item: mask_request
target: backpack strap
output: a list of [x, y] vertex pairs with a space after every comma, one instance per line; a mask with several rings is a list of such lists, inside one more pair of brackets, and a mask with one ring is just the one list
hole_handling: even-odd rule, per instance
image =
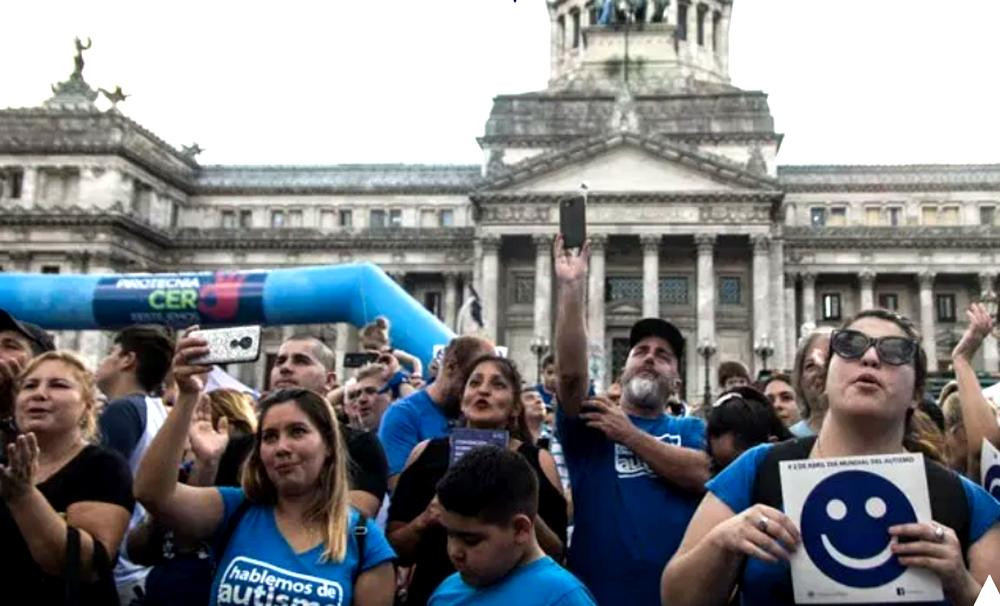
[[807, 459], [816, 441], [816, 436], [788, 440], [774, 445], [768, 452], [758, 467], [753, 486], [752, 503], [760, 503], [783, 511], [783, 497], [781, 489], [780, 470], [779, 462], [783, 461]]
[[67, 531], [64, 575], [65, 585], [65, 592], [64, 603], [68, 605], [74, 605], [80, 603], [80, 537], [78, 529], [71, 526], [67, 525]]
[[[71, 606], [84, 603], [83, 584], [81, 577], [81, 544], [80, 531], [76, 528], [67, 524], [66, 548], [65, 557], [64, 580], [65, 585], [64, 604]], [[97, 539], [93, 538], [92, 564], [97, 574], [97, 581], [93, 584], [86, 584], [93, 589], [88, 590], [92, 598], [104, 603], [112, 603], [111, 600], [117, 600], [117, 595], [110, 558], [103, 544]]]
[[352, 531], [356, 544], [358, 555], [358, 559], [352, 577], [352, 584], [360, 576], [365, 557], [365, 552], [366, 540], [368, 532], [367, 525], [368, 517], [359, 512], [358, 519]]

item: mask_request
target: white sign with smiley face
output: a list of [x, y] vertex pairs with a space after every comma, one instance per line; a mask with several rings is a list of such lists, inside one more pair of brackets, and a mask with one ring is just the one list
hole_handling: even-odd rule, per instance
[[1000, 451], [995, 447], [985, 438], [983, 437], [981, 455], [981, 467], [982, 485], [995, 499], [1000, 500]]
[[876, 603], [937, 601], [944, 599], [940, 582], [930, 571], [902, 566], [891, 551], [892, 538], [888, 532], [889, 527], [901, 524], [932, 521], [923, 457], [919, 454], [905, 454], [781, 462], [780, 470], [785, 512], [798, 527], [802, 537], [802, 546], [792, 555], [791, 570], [796, 603]]

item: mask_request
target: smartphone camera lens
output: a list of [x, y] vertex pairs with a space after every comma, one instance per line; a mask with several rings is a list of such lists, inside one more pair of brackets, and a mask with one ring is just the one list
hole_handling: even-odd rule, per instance
[[244, 349], [250, 349], [253, 343], [253, 339], [249, 336], [245, 336], [239, 342], [240, 346]]
[[229, 345], [229, 346], [232, 350], [240, 346], [239, 342], [236, 339], [232, 339]]

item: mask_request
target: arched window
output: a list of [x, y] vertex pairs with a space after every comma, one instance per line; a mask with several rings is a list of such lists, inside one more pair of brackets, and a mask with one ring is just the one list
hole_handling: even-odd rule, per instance
[[697, 42], [699, 46], [704, 46], [705, 42], [705, 36], [706, 14], [709, 8], [704, 4], [699, 4], [697, 7]]
[[565, 17], [564, 15], [560, 15], [557, 20], [558, 35], [558, 44], [559, 52], [562, 53], [565, 51], [566, 45], [566, 28]]
[[579, 9], [574, 9], [570, 12], [572, 23], [572, 48], [576, 49], [580, 47], [581, 33], [581, 14]]
[[676, 35], [678, 40], [687, 40], [687, 23], [689, 3], [683, 0], [678, 2]]
[[714, 11], [713, 14], [712, 43], [713, 51], [719, 51], [719, 42], [721, 34], [720, 30], [721, 26], [721, 20], [722, 16], [719, 11]]

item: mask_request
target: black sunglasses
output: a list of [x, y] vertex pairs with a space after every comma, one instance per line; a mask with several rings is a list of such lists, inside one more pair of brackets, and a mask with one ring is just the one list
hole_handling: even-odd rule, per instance
[[833, 352], [843, 358], [850, 359], [860, 359], [868, 349], [874, 346], [881, 361], [887, 364], [898, 366], [913, 362], [918, 345], [915, 340], [904, 337], [892, 336], [873, 338], [859, 331], [848, 329], [834, 331], [831, 336], [830, 347]]

